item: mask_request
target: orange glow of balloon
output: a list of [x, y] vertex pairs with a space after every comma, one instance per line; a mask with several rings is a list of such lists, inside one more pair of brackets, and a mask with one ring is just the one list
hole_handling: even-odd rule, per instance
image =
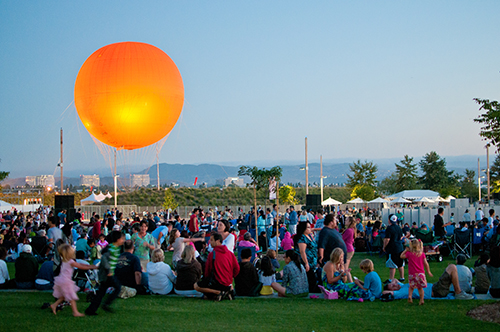
[[149, 44], [136, 42], [123, 42], [108, 45], [99, 49], [89, 56], [80, 69], [76, 79], [74, 94], [76, 108], [82, 122], [89, 132], [100, 141], [108, 145], [121, 149], [137, 149], [153, 144], [167, 135], [175, 125], [182, 110], [184, 99], [184, 89], [181, 76], [175, 64], [168, 55], [158, 48]]

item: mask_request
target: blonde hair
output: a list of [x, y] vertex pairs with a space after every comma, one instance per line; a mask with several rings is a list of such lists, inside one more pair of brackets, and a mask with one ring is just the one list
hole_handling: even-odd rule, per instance
[[302, 215], [307, 215], [307, 213], [304, 209], [301, 214]]
[[409, 247], [409, 251], [416, 254], [421, 254], [423, 251], [423, 245], [422, 241], [417, 239], [414, 239], [410, 241]]
[[195, 250], [193, 246], [191, 245], [186, 245], [181, 255], [182, 260], [187, 264], [190, 264], [191, 262], [194, 258], [195, 254]]
[[343, 262], [342, 260], [341, 262], [341, 258], [344, 253], [342, 249], [340, 248], [335, 248], [332, 252], [330, 256], [330, 261], [334, 264], [344, 263]]
[[61, 257], [63, 262], [67, 262], [72, 259], [75, 259], [75, 250], [68, 244], [63, 244], [58, 247], [59, 256], [60, 255]]
[[369, 259], [365, 259], [361, 261], [359, 265], [360, 269], [361, 269], [366, 272], [370, 272], [374, 271], [374, 266], [373, 262]]
[[354, 217], [350, 217], [348, 218], [349, 224], [350, 225], [346, 228], [355, 228], [356, 224], [356, 219]]
[[276, 251], [272, 249], [268, 249], [266, 253], [266, 256], [270, 257], [272, 259], [276, 259]]
[[153, 263], [162, 262], [164, 261], [164, 253], [162, 249], [155, 249], [152, 254], [152, 261]]

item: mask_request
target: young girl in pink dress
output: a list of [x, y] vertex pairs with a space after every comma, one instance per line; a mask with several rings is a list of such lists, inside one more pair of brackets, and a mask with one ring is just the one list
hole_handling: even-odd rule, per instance
[[69, 244], [63, 244], [59, 246], [58, 251], [62, 259], [62, 263], [60, 273], [57, 277], [54, 278], [54, 289], [53, 296], [58, 300], [50, 306], [54, 314], [56, 313], [57, 306], [65, 300], [70, 302], [74, 317], [81, 317], [85, 315], [78, 311], [76, 304], [76, 300], [78, 300], [77, 292], [79, 288], [72, 279], [74, 268], [77, 268], [83, 270], [97, 269], [97, 267], [93, 265], [85, 265], [75, 262], [75, 251]]
[[[351, 269], [349, 267], [355, 251], [354, 246], [355, 233], [356, 221], [353, 217], [349, 217], [347, 222], [346, 229], [343, 233], [342, 238], [344, 241], [346, 246], [347, 252], [345, 264], [345, 270], [348, 271]], [[350, 284], [353, 282], [351, 273], [349, 271], [347, 274], [347, 280]]]
[[424, 305], [424, 290], [427, 286], [427, 283], [425, 273], [425, 268], [430, 276], [433, 276], [430, 270], [429, 264], [427, 262], [425, 253], [423, 251], [423, 244], [421, 240], [414, 239], [409, 243], [409, 248], [402, 252], [401, 257], [403, 259], [408, 259], [409, 287], [408, 303], [413, 303], [412, 296], [413, 290], [416, 288], [418, 291], [420, 299], [419, 305]]

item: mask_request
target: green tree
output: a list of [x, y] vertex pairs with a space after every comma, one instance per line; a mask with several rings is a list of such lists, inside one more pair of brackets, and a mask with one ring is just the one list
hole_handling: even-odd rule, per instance
[[[10, 172], [2, 171], [0, 171], [0, 182], [7, 178], [9, 176]], [[2, 187], [0, 184], [0, 189], [1, 191]], [[1, 163], [1, 158], [0, 161]]]
[[165, 191], [164, 200], [162, 205], [165, 210], [171, 209], [172, 211], [176, 209], [179, 206], [174, 197], [173, 193], [172, 193], [170, 188], [167, 188]]
[[375, 198], [375, 189], [374, 187], [367, 184], [360, 184], [356, 186], [355, 186], [352, 191], [351, 196], [353, 199], [358, 197], [363, 199], [363, 200], [367, 201], [371, 200]]
[[478, 187], [476, 183], [476, 175], [474, 170], [466, 169], [463, 177], [460, 183], [460, 190], [463, 197], [468, 198], [473, 201], [477, 200], [478, 198]]
[[459, 195], [459, 183], [460, 177], [459, 175], [455, 175], [453, 171], [448, 171], [446, 167], [446, 161], [439, 156], [435, 151], [432, 151], [425, 155], [419, 164], [423, 174], [419, 179], [419, 184], [425, 189], [433, 190], [439, 192], [442, 197], [445, 197], [449, 195]]
[[495, 190], [496, 192], [500, 191], [500, 154], [498, 154], [495, 159], [491, 167], [490, 168], [490, 180], [491, 190]]
[[399, 191], [397, 188], [397, 176], [396, 172], [392, 172], [389, 176], [381, 180], [378, 184], [377, 189], [381, 194], [390, 195], [395, 193]]
[[279, 195], [280, 201], [284, 204], [291, 205], [295, 205], [298, 203], [295, 197], [296, 196], [296, 192], [294, 188], [288, 185], [286, 185], [279, 188]]
[[348, 180], [346, 184], [348, 188], [352, 189], [351, 197], [361, 197], [356, 195], [355, 191], [361, 193], [367, 197], [372, 196], [367, 193], [371, 191], [373, 196], [375, 195], [376, 179], [376, 174], [378, 170], [377, 165], [372, 162], [365, 161], [363, 164], [360, 160], [354, 163], [349, 165], [350, 170], [353, 174], [347, 174]]
[[396, 168], [395, 175], [396, 173], [396, 192], [415, 189], [417, 188], [418, 177], [417, 172], [417, 164], [413, 164], [413, 157], [409, 157], [408, 155], [405, 155], [403, 160], [401, 160], [401, 164], [395, 164]]
[[478, 118], [474, 119], [474, 122], [481, 124], [480, 136], [486, 141], [490, 144], [495, 145], [497, 153], [500, 152], [500, 104], [496, 101], [490, 101], [487, 99], [482, 99], [474, 98], [474, 101], [480, 105], [479, 111], [484, 111], [486, 113], [480, 114]]

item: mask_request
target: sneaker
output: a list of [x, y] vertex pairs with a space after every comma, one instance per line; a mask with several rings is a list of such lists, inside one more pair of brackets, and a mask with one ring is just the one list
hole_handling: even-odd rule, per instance
[[234, 295], [232, 290], [227, 292], [226, 293], [226, 294], [224, 298], [225, 299], [232, 301], [234, 299]]
[[404, 283], [405, 279], [406, 278], [399, 278], [398, 280], [399, 282]]
[[460, 300], [470, 300], [474, 299], [474, 296], [470, 294], [463, 292], [460, 293], [455, 295], [455, 299]]
[[221, 291], [215, 298], [215, 301], [218, 302], [222, 301], [226, 296], [227, 294], [227, 292], [225, 292]]

